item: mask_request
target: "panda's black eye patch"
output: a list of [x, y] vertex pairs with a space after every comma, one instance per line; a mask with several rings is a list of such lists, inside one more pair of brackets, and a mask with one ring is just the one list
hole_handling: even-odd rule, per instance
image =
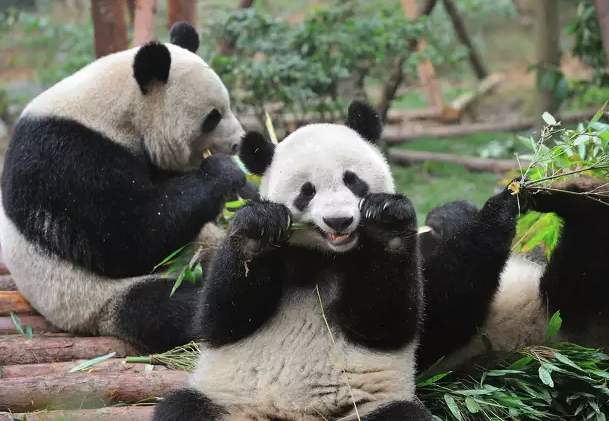
[[298, 197], [294, 200], [294, 205], [299, 211], [303, 211], [316, 194], [315, 188], [313, 184], [309, 182], [305, 182], [301, 187], [300, 193]]
[[348, 170], [343, 173], [343, 181], [348, 188], [358, 197], [363, 197], [367, 195], [369, 191], [369, 187], [367, 183], [357, 176], [354, 172]]
[[214, 130], [222, 119], [221, 113], [216, 109], [214, 108], [206, 117], [202, 125], [202, 133], [208, 133]]

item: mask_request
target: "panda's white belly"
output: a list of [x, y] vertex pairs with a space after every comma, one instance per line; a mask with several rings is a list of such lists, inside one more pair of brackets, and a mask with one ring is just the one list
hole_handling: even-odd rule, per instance
[[[112, 298], [118, 296], [139, 279], [111, 280], [87, 272], [69, 263], [53, 257], [43, 252], [36, 246], [27, 241], [14, 224], [6, 215], [0, 205], [0, 241], [3, 257], [19, 291], [31, 304], [34, 308], [52, 324], [60, 329], [81, 331], [85, 333], [99, 334], [98, 319], [103, 306]], [[47, 229], [52, 229], [49, 223]]]
[[[378, 353], [354, 346], [346, 341], [338, 331], [333, 330], [334, 345], [322, 314], [317, 291], [313, 289], [286, 297], [274, 319], [251, 337], [231, 346], [218, 349], [203, 349], [191, 382], [193, 386], [216, 402], [228, 408], [240, 420], [238, 415], [246, 413], [293, 417], [304, 421], [309, 415], [319, 419], [319, 414], [326, 416], [334, 411], [343, 411], [354, 408], [354, 399], [359, 411], [364, 407], [396, 399], [411, 400], [414, 395], [414, 344], [397, 353]], [[328, 299], [323, 301], [326, 308]], [[363, 401], [373, 401], [369, 405]]]

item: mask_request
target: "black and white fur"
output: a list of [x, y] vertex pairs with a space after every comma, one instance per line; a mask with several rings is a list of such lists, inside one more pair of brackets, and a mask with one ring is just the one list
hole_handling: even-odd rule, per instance
[[[1, 245], [5, 260], [20, 291], [39, 313], [60, 329], [82, 334], [119, 336], [153, 352], [163, 351], [192, 340], [186, 327], [192, 318], [195, 299], [191, 284], [183, 285], [173, 297], [169, 296], [175, 279], [162, 278], [162, 274], [150, 274], [154, 266], [175, 250], [191, 241], [209, 242], [212, 248], [223, 239], [223, 232], [212, 224], [223, 207], [226, 194], [245, 186], [245, 175], [228, 154], [236, 154], [243, 130], [230, 108], [228, 93], [220, 78], [196, 53], [199, 44], [198, 33], [189, 24], [179, 23], [171, 28], [171, 43], [154, 42], [100, 58], [48, 89], [28, 104], [17, 123], [6, 153], [2, 183]], [[214, 154], [203, 161], [203, 152], [209, 148]]]
[[[431, 420], [431, 415], [415, 397], [415, 354], [423, 307], [415, 211], [408, 198], [395, 193], [389, 165], [373, 143], [382, 134], [378, 114], [366, 104], [355, 102], [349, 107], [347, 125], [313, 124], [298, 129], [277, 145], [265, 141], [259, 133], [248, 133], [241, 144], [240, 158], [252, 173], [263, 174], [259, 200], [238, 210], [224, 242], [219, 248], [202, 292], [194, 329], [203, 340], [201, 355], [189, 385], [171, 393], [156, 407], [153, 420], [230, 421], [260, 420], [279, 421], [361, 420]], [[289, 231], [292, 221], [310, 222], [315, 228]]]
[[[475, 214], [463, 212], [463, 207], [451, 202], [433, 210], [430, 219], [436, 223], [436, 230], [442, 225], [449, 234], [441, 239], [433, 250], [426, 250], [424, 275], [428, 282], [425, 290], [427, 314], [419, 352], [421, 369], [428, 367], [441, 357], [446, 358], [435, 368], [439, 371], [457, 368], [487, 351], [478, 330], [486, 333], [494, 349], [507, 351], [533, 345], [542, 345], [550, 317], [557, 311], [561, 312], [563, 326], [558, 339], [575, 342], [586, 346], [603, 348], [609, 346], [609, 328], [607, 324], [609, 309], [606, 298], [609, 293], [609, 274], [603, 260], [608, 253], [609, 223], [608, 188], [606, 181], [581, 178], [557, 186], [567, 192], [534, 191], [521, 195], [522, 211], [555, 212], [563, 221], [562, 232], [558, 243], [548, 262], [509, 252], [515, 233], [515, 220], [511, 217], [502, 220], [489, 216], [489, 203]], [[582, 192], [597, 193], [596, 197], [574, 194]], [[436, 213], [444, 215], [444, 219], [435, 218]]]

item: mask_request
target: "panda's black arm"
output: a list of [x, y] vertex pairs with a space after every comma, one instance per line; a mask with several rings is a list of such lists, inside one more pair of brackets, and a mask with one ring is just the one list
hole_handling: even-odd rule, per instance
[[[547, 302], [550, 315], [559, 310], [563, 319], [563, 329], [571, 335], [586, 332], [581, 326], [594, 325], [607, 313], [609, 308], [606, 298], [609, 294], [609, 277], [606, 266], [607, 242], [609, 235], [609, 186], [606, 180], [592, 179], [583, 177], [558, 184], [555, 191], [540, 191], [532, 196], [532, 209], [542, 213], [552, 212], [561, 217], [563, 224], [558, 241], [549, 259], [548, 265], [540, 281], [540, 290]], [[572, 336], [576, 341], [578, 336]]]
[[422, 336], [419, 349], [419, 362], [423, 368], [467, 343], [477, 332], [488, 313], [492, 298], [498, 287], [501, 273], [509, 257], [519, 212], [518, 199], [507, 189], [489, 199], [473, 219], [465, 223], [461, 230], [453, 237], [441, 242], [431, 255], [423, 263], [423, 276], [426, 282], [425, 293], [425, 315]]
[[[412, 203], [401, 195], [373, 194], [366, 199], [362, 208], [363, 219], [360, 226], [360, 245], [349, 258], [347, 254], [344, 264], [346, 276], [341, 285], [341, 291], [337, 304], [337, 315], [342, 328], [350, 340], [381, 351], [398, 349], [410, 343], [415, 337], [418, 331], [421, 312], [421, 296], [420, 267], [416, 231], [416, 217]], [[388, 223], [380, 215], [387, 211], [391, 216], [400, 215], [396, 220]], [[370, 216], [370, 220], [366, 220], [365, 214]], [[392, 243], [395, 248], [387, 245]]]
[[[217, 251], [200, 296], [200, 304], [194, 324], [194, 333], [211, 346], [221, 346], [238, 341], [252, 334], [266, 322], [277, 310], [282, 295], [284, 284], [282, 274], [286, 258], [285, 253], [282, 248], [271, 246], [267, 240], [277, 238], [277, 234], [280, 230], [287, 231], [287, 216], [273, 209], [280, 205], [266, 203], [262, 205], [255, 203], [243, 207], [236, 212], [228, 234]], [[260, 242], [261, 249], [255, 253], [251, 251], [252, 237], [256, 237]], [[244, 235], [244, 231], [248, 231], [248, 235]]]

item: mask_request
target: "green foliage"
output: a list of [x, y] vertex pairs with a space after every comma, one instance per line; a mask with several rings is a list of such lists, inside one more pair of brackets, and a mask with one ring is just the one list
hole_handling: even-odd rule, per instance
[[25, 63], [11, 63], [15, 64], [26, 64], [36, 69], [36, 76], [42, 83], [45, 88], [70, 75], [95, 59], [93, 48], [93, 29], [92, 22], [80, 25], [59, 25], [53, 22], [49, 18], [29, 12], [18, 11], [14, 9], [0, 16], [0, 35], [3, 48], [15, 48], [27, 52], [19, 56]]
[[581, 420], [605, 420], [604, 415], [609, 409], [609, 390], [606, 385], [609, 374], [609, 357], [600, 351], [569, 343], [553, 342], [562, 322], [558, 311], [549, 322], [546, 334], [546, 345], [529, 347], [511, 352], [491, 353], [466, 372], [453, 372], [430, 375], [423, 373], [418, 378], [418, 395], [438, 420], [475, 420], [520, 419], [543, 420], [570, 420], [574, 415]]
[[[544, 113], [543, 117], [548, 125], [543, 130], [540, 139], [536, 142], [531, 138], [517, 137], [532, 153], [519, 157], [531, 163], [525, 168], [521, 168], [520, 172], [532, 181], [527, 184], [536, 188], [551, 188], [552, 183], [558, 180], [579, 175], [584, 175], [605, 179], [609, 178], [609, 124], [600, 122], [605, 106], [586, 124], [579, 123], [576, 128], [571, 129], [563, 127], [549, 113]], [[556, 245], [562, 224], [562, 220], [553, 213], [543, 214], [531, 212], [519, 218], [514, 248], [518, 252], [528, 252], [537, 246], [545, 250], [548, 257]]]
[[[264, 119], [264, 110], [274, 105], [281, 107], [281, 113], [290, 112], [302, 117], [306, 112], [313, 112], [323, 120], [346, 110], [346, 102], [341, 99], [340, 84], [352, 78], [361, 89], [368, 77], [384, 79], [395, 56], [407, 52], [407, 40], [430, 36], [433, 31], [426, 19], [410, 20], [406, 18], [398, 2], [374, 3], [346, 2], [342, 5], [325, 8], [317, 8], [298, 24], [289, 24], [264, 14], [254, 9], [224, 13], [209, 26], [209, 37], [217, 41], [235, 39], [235, 52], [230, 55], [215, 55], [211, 61], [212, 67], [222, 76], [230, 91], [237, 112], [254, 112], [262, 123]], [[451, 60], [452, 51], [439, 51], [433, 42], [428, 42], [428, 48], [424, 53], [432, 57], [434, 61]], [[416, 54], [409, 54], [406, 66], [406, 71], [414, 73], [416, 62]]]
[[[607, 59], [603, 45], [602, 36], [593, 1], [589, 0], [580, 0], [578, 4], [576, 16], [566, 27], [566, 34], [573, 37], [574, 42], [571, 52], [573, 56], [579, 58], [583, 64], [591, 69], [591, 79], [574, 80], [570, 85], [568, 95], [571, 101], [576, 101], [584, 95], [599, 88], [605, 88], [609, 87], [609, 75], [606, 70], [607, 63]], [[608, 98], [604, 95], [603, 102]], [[557, 79], [561, 76], [555, 76]]]

